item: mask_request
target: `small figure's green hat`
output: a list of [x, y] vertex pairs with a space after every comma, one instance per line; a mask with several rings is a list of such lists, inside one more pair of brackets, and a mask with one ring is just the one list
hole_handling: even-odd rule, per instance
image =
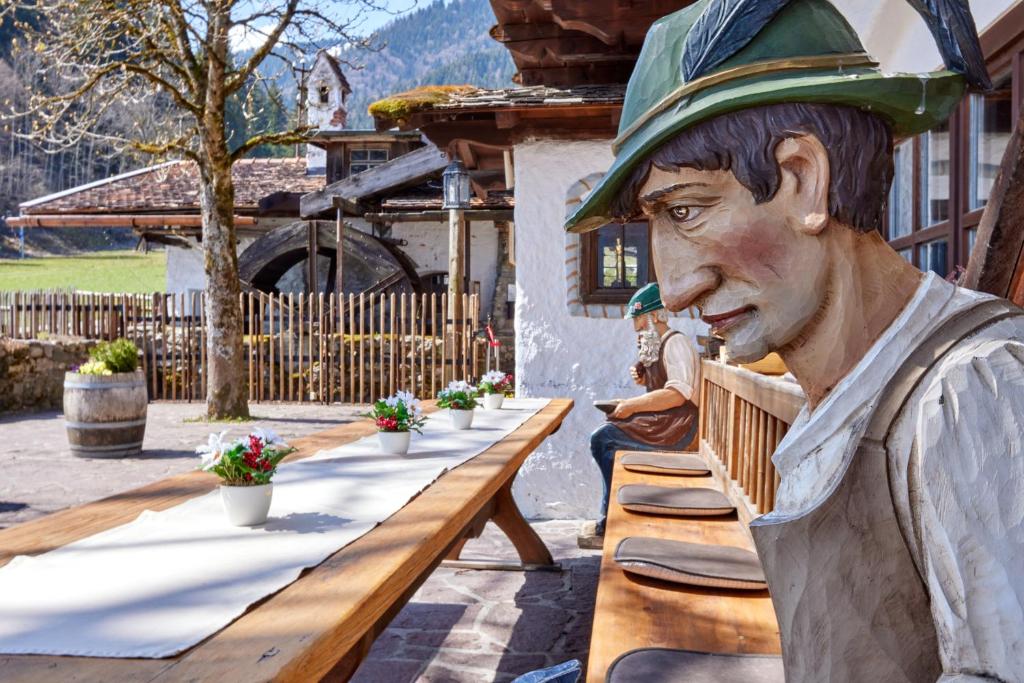
[[896, 137], [912, 136], [930, 130], [946, 120], [961, 98], [965, 88], [964, 75], [947, 70], [923, 74], [883, 73], [864, 49], [853, 28], [827, 0], [703, 0], [659, 20], [651, 26], [626, 91], [618, 136], [612, 146], [617, 157], [609, 170], [566, 221], [566, 230], [582, 233], [608, 223], [611, 202], [636, 165], [687, 128], [726, 113], [763, 105], [793, 102], [854, 106], [874, 113], [889, 121]]
[[628, 304], [626, 316], [627, 319], [635, 318], [648, 313], [664, 308], [660, 295], [660, 289], [658, 283], [649, 283], [637, 291], [631, 298]]

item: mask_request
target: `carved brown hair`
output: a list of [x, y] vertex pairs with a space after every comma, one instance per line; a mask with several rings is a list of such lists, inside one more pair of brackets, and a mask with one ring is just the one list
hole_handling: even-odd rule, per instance
[[751, 192], [757, 203], [772, 200], [780, 185], [780, 170], [774, 154], [775, 147], [784, 139], [805, 134], [815, 135], [827, 150], [830, 166], [829, 213], [838, 221], [862, 233], [880, 229], [893, 172], [893, 141], [890, 126], [880, 117], [852, 107], [820, 104], [787, 103], [750, 108], [719, 116], [689, 128], [659, 148], [636, 167], [611, 205], [616, 220], [625, 220], [638, 215], [637, 196], [653, 165], [666, 172], [688, 167], [703, 171], [731, 170], [738, 181]]

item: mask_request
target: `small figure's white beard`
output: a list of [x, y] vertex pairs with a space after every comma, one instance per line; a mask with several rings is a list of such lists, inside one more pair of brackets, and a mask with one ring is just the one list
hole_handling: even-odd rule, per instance
[[656, 329], [653, 318], [648, 317], [648, 327], [639, 333], [638, 344], [638, 360], [645, 366], [649, 366], [658, 361], [660, 356], [661, 340], [661, 336]]

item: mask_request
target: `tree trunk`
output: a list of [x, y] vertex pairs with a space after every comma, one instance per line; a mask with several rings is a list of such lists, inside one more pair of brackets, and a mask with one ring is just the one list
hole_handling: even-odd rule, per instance
[[215, 419], [245, 417], [249, 415], [247, 401], [248, 392], [243, 341], [243, 318], [240, 303], [240, 286], [237, 263], [237, 242], [234, 225], [234, 189], [231, 171], [233, 162], [227, 142], [225, 123], [225, 69], [228, 59], [229, 12], [222, 8], [210, 14], [211, 54], [207, 60], [205, 103], [200, 123], [200, 198], [206, 281], [204, 296], [207, 320], [207, 416]]
[[237, 265], [237, 243], [233, 221], [234, 197], [230, 161], [224, 166], [214, 163], [209, 168], [201, 170], [201, 186], [202, 234], [205, 263], [206, 285], [204, 293], [207, 321], [207, 416], [214, 419], [245, 417], [249, 415], [247, 401], [248, 392], [243, 341], [243, 318], [240, 303], [240, 284]]

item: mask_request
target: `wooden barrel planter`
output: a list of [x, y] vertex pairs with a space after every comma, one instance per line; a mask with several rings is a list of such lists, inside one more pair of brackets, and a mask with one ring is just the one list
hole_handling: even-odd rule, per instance
[[147, 394], [145, 377], [141, 371], [103, 376], [68, 372], [65, 376], [63, 402], [67, 435], [72, 454], [80, 457], [99, 458], [118, 458], [141, 453], [145, 430], [147, 410]]

